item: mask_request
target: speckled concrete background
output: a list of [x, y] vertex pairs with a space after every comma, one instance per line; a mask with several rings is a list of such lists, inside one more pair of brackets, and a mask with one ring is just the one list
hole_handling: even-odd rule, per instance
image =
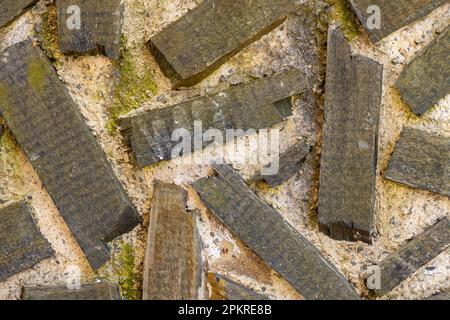
[[[404, 66], [420, 50], [444, 30], [450, 20], [450, 4], [444, 5], [425, 19], [394, 33], [376, 46], [371, 44], [365, 34], [360, 35], [352, 43], [354, 51], [371, 57], [384, 64], [384, 80], [380, 127], [377, 190], [377, 208], [373, 244], [337, 242], [319, 233], [315, 220], [318, 168], [322, 117], [321, 104], [324, 70], [324, 35], [327, 17], [332, 7], [323, 0], [304, 0], [299, 10], [291, 15], [283, 25], [242, 51], [203, 82], [191, 89], [177, 92], [172, 91], [169, 82], [162, 74], [145, 45], [150, 36], [181, 16], [201, 1], [192, 0], [125, 0], [124, 44], [138, 73], [151, 74], [157, 87], [157, 93], [150, 91], [139, 111], [164, 106], [191, 97], [248, 81], [253, 78], [290, 68], [301, 69], [316, 82], [315, 92], [297, 99], [294, 116], [281, 126], [282, 151], [301, 138], [305, 138], [317, 146], [299, 173], [279, 188], [269, 189], [260, 185], [252, 185], [259, 195], [270, 203], [294, 226], [327, 256], [355, 286], [362, 297], [369, 298], [362, 279], [368, 266], [377, 263], [408, 240], [418, 235], [441, 218], [450, 215], [450, 201], [445, 197], [399, 185], [381, 178], [403, 126], [412, 126], [450, 137], [450, 97], [448, 96], [421, 118], [414, 116], [402, 102], [393, 85]], [[209, 166], [197, 166], [183, 159], [163, 163], [144, 169], [137, 169], [130, 164], [129, 157], [119, 137], [110, 135], [107, 129], [115, 85], [119, 76], [119, 66], [103, 56], [91, 56], [73, 57], [61, 56], [55, 62], [59, 77], [64, 82], [91, 130], [104, 149], [114, 169], [144, 220], [144, 225], [111, 243], [113, 258], [98, 274], [94, 274], [33, 169], [8, 132], [0, 140], [0, 204], [25, 198], [29, 200], [42, 233], [51, 243], [56, 253], [55, 257], [41, 262], [29, 270], [14, 276], [0, 284], [0, 299], [18, 299], [22, 285], [37, 285], [63, 283], [67, 276], [67, 268], [74, 265], [80, 267], [84, 279], [106, 278], [111, 281], [123, 281], [121, 254], [124, 242], [134, 249], [133, 281], [139, 286], [154, 179], [181, 184], [189, 190], [189, 208], [196, 211], [204, 247], [203, 256], [208, 270], [221, 273], [275, 299], [302, 299], [292, 287], [278, 275], [270, 270], [257, 256], [235, 237], [204, 208], [188, 184], [212, 172]], [[384, 298], [419, 299], [450, 288], [450, 253], [448, 249]], [[42, 15], [52, 1], [40, 1], [36, 7], [6, 28], [0, 30], [0, 50], [30, 37], [39, 36]], [[244, 177], [249, 177], [258, 168], [247, 166], [235, 166]], [[207, 285], [203, 293], [207, 298]]]

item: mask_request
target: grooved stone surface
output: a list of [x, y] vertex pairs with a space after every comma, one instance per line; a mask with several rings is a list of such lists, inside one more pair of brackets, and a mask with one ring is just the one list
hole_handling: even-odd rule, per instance
[[323, 138], [320, 181], [318, 219], [323, 232], [338, 240], [371, 242], [370, 236], [375, 208], [375, 186], [377, 159], [379, 118], [382, 89], [383, 68], [381, 64], [366, 57], [357, 55], [351, 57], [351, 48], [338, 28], [329, 30], [329, 37], [325, 102], [324, 112], [325, 120], [323, 131]]
[[104, 283], [94, 283], [92, 284], [82, 284], [80, 289], [69, 289], [66, 285], [37, 287], [24, 287], [22, 291], [22, 300], [121, 300], [119, 289], [116, 285]]
[[400, 139], [396, 144], [392, 158], [391, 157], [385, 177], [390, 180], [404, 184], [413, 187], [427, 190], [445, 195], [450, 197], [450, 139], [448, 138], [433, 135], [423, 131], [410, 128], [405, 128], [402, 133]]
[[450, 220], [447, 217], [436, 224], [431, 228], [418, 237], [410, 241], [388, 257], [379, 264], [381, 271], [381, 289], [374, 291], [377, 295], [381, 296], [390, 291], [410, 276], [420, 268], [429, 262], [447, 249], [450, 244]]
[[435, 105], [450, 92], [450, 28], [447, 28], [445, 32], [436, 39], [431, 44], [415, 57], [413, 61], [407, 65], [401, 74], [396, 84], [397, 87], [401, 93], [403, 99], [410, 107], [413, 112], [418, 115], [424, 114], [427, 110]]
[[11, 276], [26, 270], [42, 260], [50, 257], [54, 254], [51, 245], [42, 235], [37, 227], [32, 215], [31, 211], [27, 204], [23, 202], [18, 202], [7, 206], [0, 209], [0, 281], [4, 281]]
[[0, 28], [5, 26], [11, 21], [18, 16], [29, 9], [33, 5], [39, 0], [0, 0]]
[[186, 212], [187, 191], [178, 186], [157, 181], [155, 187], [150, 215], [150, 223], [144, 269], [143, 300], [192, 300], [199, 299], [199, 289], [201, 285], [202, 275], [201, 250], [200, 240], [196, 227], [194, 214]]
[[[256, 80], [247, 84], [237, 86], [210, 96], [204, 96], [162, 109], [153, 110], [140, 115], [121, 119], [119, 123], [126, 142], [130, 145], [135, 157], [138, 166], [142, 167], [183, 155], [189, 154], [195, 147], [194, 133], [197, 139], [201, 139], [201, 135], [211, 127], [222, 132], [224, 138], [227, 129], [257, 130], [267, 128], [283, 121], [292, 114], [291, 103], [287, 108], [285, 103], [276, 103], [308, 89], [308, 81], [302, 72], [292, 70]], [[172, 155], [175, 146], [180, 144], [179, 138], [172, 140], [172, 135], [176, 129], [179, 133], [181, 128], [187, 134], [191, 141], [187, 143], [191, 150], [183, 150]], [[201, 122], [201, 130], [194, 131], [194, 122]], [[209, 143], [204, 143], [200, 147], [206, 147]]]
[[302, 141], [291, 147], [285, 152], [279, 156], [278, 163], [274, 162], [264, 167], [267, 169], [276, 167], [278, 164], [279, 168], [278, 173], [274, 175], [267, 175], [261, 172], [251, 178], [251, 181], [258, 181], [263, 180], [272, 187], [276, 187], [288, 180], [298, 172], [302, 166], [307, 156], [311, 152], [311, 147], [306, 142]]
[[296, 230], [274, 209], [252, 192], [239, 175], [227, 165], [216, 165], [215, 169], [218, 176], [198, 180], [193, 186], [206, 206], [247, 245], [266, 262], [269, 266], [280, 274], [302, 295], [307, 299], [359, 299], [357, 293], [348, 281], [322, 254], [319, 250]]
[[103, 151], [86, 125], [66, 89], [59, 80], [52, 66], [38, 47], [33, 48], [31, 42], [22, 42], [0, 53], [0, 115], [4, 120], [40, 177], [42, 182], [93, 268], [97, 269], [110, 258], [107, 242], [133, 229], [139, 222], [139, 216], [109, 164]]
[[[104, 51], [106, 55], [113, 59], [119, 58], [120, 54], [121, 26], [123, 11], [123, 7], [120, 0], [57, 0], [58, 16], [58, 25], [60, 44], [60, 48], [63, 53], [83, 53], [100, 51]], [[73, 11], [74, 6], [79, 6], [81, 29], [74, 28], [73, 20], [78, 11]]]
[[223, 276], [214, 273], [210, 273], [207, 278], [209, 283], [211, 286], [211, 293], [210, 300], [269, 300], [268, 296], [261, 295]]
[[163, 71], [176, 87], [194, 85], [204, 79], [222, 64], [250, 44], [283, 23], [288, 13], [295, 9], [298, 5], [298, 0], [242, 0], [238, 1], [220, 0], [204, 0], [199, 5], [150, 39], [150, 46]]
[[[411, 23], [424, 17], [433, 11], [441, 5], [447, 2], [447, 0], [350, 0], [351, 3], [359, 19], [369, 34], [372, 41], [377, 42], [383, 38], [386, 37], [397, 30], [406, 26]], [[381, 11], [381, 29], [371, 29], [367, 22], [373, 14], [373, 12], [368, 10], [373, 4], [379, 7]]]

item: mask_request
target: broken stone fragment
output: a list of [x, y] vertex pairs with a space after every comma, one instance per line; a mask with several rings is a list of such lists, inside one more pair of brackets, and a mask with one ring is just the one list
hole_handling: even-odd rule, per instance
[[25, 202], [18, 202], [6, 206], [0, 209], [0, 282], [5, 280], [11, 276], [26, 270], [30, 268], [40, 261], [53, 256], [53, 251], [51, 245], [43, 236], [36, 225], [31, 210]]
[[0, 53], [0, 114], [32, 164], [49, 194], [93, 268], [98, 270], [110, 257], [108, 243], [117, 237], [132, 230], [139, 222], [139, 217], [121, 184], [111, 168], [103, 151], [86, 125], [69, 94], [59, 79], [53, 67], [39, 47], [33, 47], [31, 42], [25, 41], [11, 47]]
[[396, 84], [401, 94], [403, 101], [408, 104], [413, 112], [418, 115], [422, 115], [429, 109], [435, 105], [450, 92], [450, 58], [449, 54], [450, 50], [450, 28], [447, 28], [445, 32], [436, 39], [426, 48], [414, 58], [414, 60], [407, 65], [401, 74]]
[[[264, 169], [253, 177], [252, 176], [251, 181], [259, 181], [263, 180], [272, 187], [276, 187], [288, 180], [298, 172], [302, 166], [306, 158], [311, 150], [311, 146], [304, 141], [302, 141], [289, 148], [288, 150], [279, 156], [277, 160], [274, 161], [270, 164], [264, 167]], [[275, 170], [276, 174], [272, 174], [273, 170]]]
[[399, 29], [404, 27], [424, 17], [445, 3], [447, 3], [447, 0], [360, 0], [350, 0], [351, 3], [359, 19], [367, 31], [372, 41], [377, 42]]
[[213, 300], [269, 300], [269, 297], [259, 294], [223, 276], [217, 274], [211, 273], [208, 276], [208, 282], [211, 286], [210, 299]]
[[438, 193], [450, 197], [450, 181], [449, 177], [450, 171], [450, 139], [447, 137], [437, 136], [420, 130], [409, 128], [405, 128], [402, 133], [400, 138], [396, 145], [386, 173], [385, 178], [411, 187], [423, 189]]
[[201, 246], [194, 215], [186, 211], [187, 191], [175, 185], [156, 181], [150, 215], [150, 222], [144, 268], [143, 300], [192, 300], [199, 299], [199, 292], [202, 280]]
[[380, 280], [381, 288], [374, 290], [377, 295], [381, 296], [389, 292], [409, 277], [419, 269], [443, 252], [447, 249], [450, 243], [450, 219], [446, 218], [437, 223], [431, 228], [421, 235], [405, 244], [389, 256], [378, 265], [380, 269]]
[[[208, 146], [209, 142], [205, 143], [203, 134], [210, 129], [219, 130], [224, 141], [227, 129], [257, 130], [269, 128], [285, 120], [287, 116], [292, 115], [292, 104], [277, 103], [307, 90], [309, 86], [305, 74], [299, 71], [293, 70], [266, 77], [210, 95], [197, 98], [175, 105], [161, 109], [152, 110], [142, 114], [118, 120], [125, 141], [131, 148], [134, 154], [137, 165], [142, 167], [188, 154]], [[180, 137], [187, 147], [177, 151], [176, 146], [180, 146]], [[195, 145], [196, 139], [200, 139], [200, 146]]]
[[324, 112], [325, 120], [323, 131], [323, 137], [320, 180], [318, 218], [321, 229], [324, 233], [337, 240], [371, 242], [370, 236], [375, 208], [375, 185], [377, 161], [379, 119], [382, 90], [383, 67], [380, 63], [359, 55], [352, 56], [350, 46], [338, 28], [331, 28], [329, 32], [325, 102]]
[[218, 175], [213, 177], [200, 179], [193, 186], [206, 206], [239, 238], [267, 263], [270, 267], [282, 276], [304, 297], [311, 300], [318, 299], [360, 299], [352, 286], [333, 264], [328, 261], [318, 249], [287, 222], [277, 211], [262, 200], [246, 185], [244, 181], [233, 169], [226, 165], [216, 165], [215, 170]]
[[15, 18], [31, 8], [39, 0], [0, 0], [0, 28], [5, 26]]
[[66, 285], [48, 286], [24, 287], [22, 290], [22, 300], [121, 300], [120, 291], [117, 285], [115, 285], [99, 282], [101, 283], [81, 284], [80, 288], [70, 288]]
[[175, 88], [182, 86], [193, 86], [208, 76], [220, 66], [244, 48], [271, 31], [283, 23], [287, 15], [299, 5], [299, 0], [243, 0], [239, 1], [215, 0], [206, 0], [198, 4], [195, 8], [150, 39], [150, 47], [157, 60], [166, 76], [171, 80]]
[[123, 5], [120, 0], [57, 0], [58, 16], [58, 26], [61, 52], [68, 54], [77, 54], [99, 52], [104, 53], [109, 57], [113, 59], [118, 59], [120, 55], [121, 27], [123, 12]]

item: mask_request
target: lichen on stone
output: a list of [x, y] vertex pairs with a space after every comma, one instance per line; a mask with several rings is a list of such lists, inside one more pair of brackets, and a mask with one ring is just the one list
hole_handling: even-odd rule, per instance
[[44, 85], [46, 72], [47, 72], [46, 67], [41, 61], [35, 59], [35, 60], [30, 61], [28, 65], [28, 70], [27, 77], [28, 83], [31, 87], [33, 89], [37, 91], [42, 89]]
[[134, 248], [130, 245], [126, 243], [122, 243], [120, 252], [117, 258], [113, 262], [113, 268], [115, 276], [117, 277], [121, 292], [122, 297], [127, 300], [139, 300], [141, 297], [139, 276], [135, 269], [135, 253]]
[[331, 19], [341, 27], [343, 33], [347, 40], [351, 41], [358, 36], [361, 35], [361, 28], [357, 21], [356, 16], [351, 7], [349, 1], [345, 0], [327, 0], [328, 3], [334, 7], [331, 13]]
[[57, 22], [57, 8], [55, 3], [48, 5], [48, 10], [42, 15], [41, 38], [42, 43], [41, 44], [42, 48], [46, 54], [51, 60], [56, 61], [62, 58], [62, 54], [59, 47], [58, 23]]
[[122, 37], [122, 48], [121, 57], [118, 62], [119, 75], [120, 79], [114, 89], [113, 96], [113, 102], [109, 110], [109, 120], [107, 124], [108, 131], [111, 135], [115, 135], [117, 131], [117, 120], [120, 116], [125, 115], [140, 106], [153, 95], [157, 92], [157, 87], [154, 81], [151, 71], [144, 67], [144, 70], [137, 66], [136, 59], [133, 54], [133, 49], [126, 47], [126, 39]]

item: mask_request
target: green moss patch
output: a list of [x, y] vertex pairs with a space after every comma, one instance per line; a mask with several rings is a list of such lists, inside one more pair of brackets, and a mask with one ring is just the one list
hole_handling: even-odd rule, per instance
[[57, 20], [57, 9], [56, 4], [52, 4], [48, 7], [48, 11], [42, 15], [42, 32], [41, 30], [42, 38], [42, 48], [48, 57], [54, 61], [59, 60], [62, 56], [59, 45], [58, 25]]
[[346, 38], [351, 41], [357, 36], [361, 35], [361, 29], [356, 16], [351, 7], [351, 4], [346, 0], [327, 0], [328, 3], [333, 6], [333, 12], [332, 10], [331, 18], [334, 22], [339, 24]]
[[121, 289], [121, 293], [122, 297], [128, 300], [138, 300], [141, 298], [140, 287], [139, 275], [135, 270], [135, 254], [134, 249], [131, 245], [123, 243], [121, 249], [119, 256], [116, 260], [113, 266], [116, 277], [117, 276], [119, 285]]
[[47, 72], [46, 67], [42, 62], [37, 59], [30, 61], [28, 65], [28, 73], [27, 75], [28, 79], [28, 83], [33, 89], [37, 91], [42, 89], [43, 88], [46, 75]]

